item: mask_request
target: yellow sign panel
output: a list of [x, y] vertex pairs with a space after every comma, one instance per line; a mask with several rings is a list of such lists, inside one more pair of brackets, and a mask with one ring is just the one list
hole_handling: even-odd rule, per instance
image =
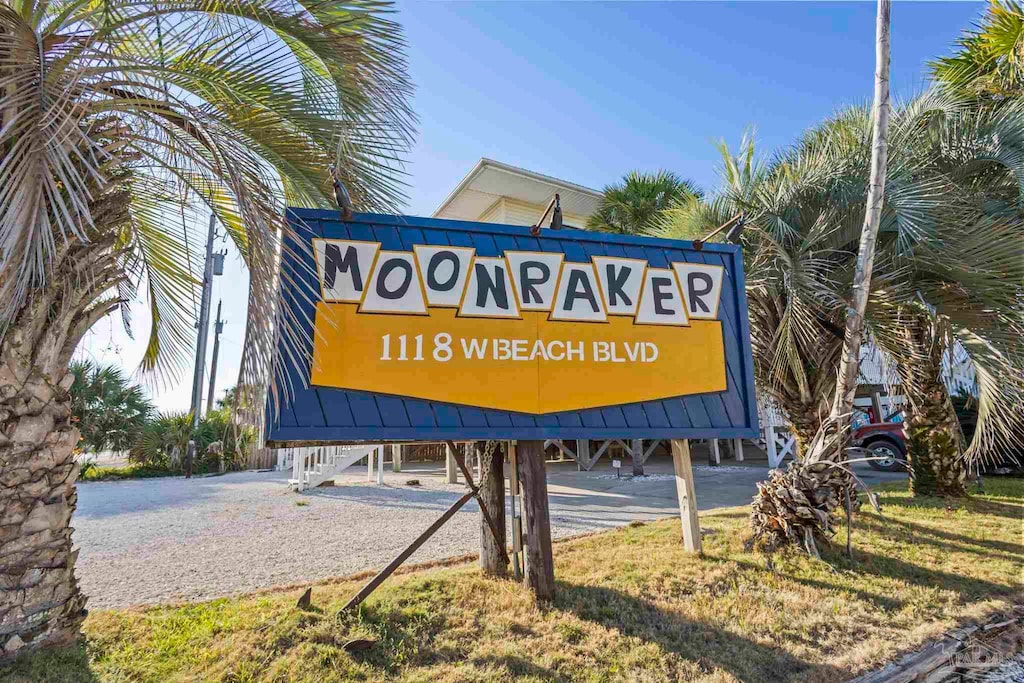
[[315, 385], [381, 393], [533, 414], [540, 414], [668, 398], [674, 396], [726, 390], [726, 366], [721, 321], [691, 317], [685, 325], [637, 324], [633, 317], [610, 315], [601, 323], [552, 320], [548, 311], [521, 310], [515, 318], [487, 318], [460, 316], [457, 308], [429, 307], [424, 314], [370, 312], [354, 303], [319, 302], [316, 307], [314, 353], [310, 382]]

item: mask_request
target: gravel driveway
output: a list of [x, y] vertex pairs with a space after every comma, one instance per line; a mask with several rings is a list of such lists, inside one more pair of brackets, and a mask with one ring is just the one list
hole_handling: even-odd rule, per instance
[[[74, 539], [81, 549], [76, 569], [92, 610], [180, 600], [199, 600], [286, 584], [340, 576], [385, 565], [465, 491], [464, 485], [446, 485], [437, 466], [413, 465], [400, 474], [386, 473], [384, 487], [366, 481], [366, 469], [353, 468], [337, 479], [339, 486], [319, 488], [299, 494], [286, 491], [286, 473], [238, 473], [198, 479], [169, 478], [80, 484]], [[560, 537], [675, 514], [677, 506], [669, 458], [650, 460], [644, 480], [618, 479], [606, 464], [589, 473], [576, 472], [573, 463], [549, 465], [549, 488], [553, 536]], [[750, 500], [756, 481], [767, 476], [766, 466], [727, 466], [717, 468], [695, 465], [696, 491], [700, 509], [744, 504]], [[475, 502], [470, 502], [408, 561], [414, 563], [460, 555], [478, 550], [479, 516]], [[405, 485], [410, 478], [420, 479], [419, 488]]]

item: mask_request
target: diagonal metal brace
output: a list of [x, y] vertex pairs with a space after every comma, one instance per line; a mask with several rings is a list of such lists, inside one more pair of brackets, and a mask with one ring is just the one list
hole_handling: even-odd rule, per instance
[[[451, 441], [447, 441], [448, 446], [452, 449], [455, 458], [465, 477], [470, 489], [461, 497], [390, 563], [361, 588], [359, 592], [348, 601], [338, 614], [343, 614], [359, 605], [442, 526], [453, 516], [472, 498], [476, 499], [492, 533], [497, 541], [505, 563], [510, 563], [503, 538], [499, 538], [497, 527], [482, 500], [477, 487], [465, 462], [465, 455]], [[483, 474], [484, 478], [489, 474], [490, 466]]]
[[369, 581], [356, 595], [351, 598], [339, 612], [340, 615], [356, 607], [382, 583], [409, 557], [445, 523], [467, 503], [473, 496], [473, 492], [469, 491], [458, 500], [439, 518], [432, 524], [390, 563]]
[[[506, 540], [501, 535], [494, 520], [479, 493], [479, 488], [473, 480], [470, 470], [465, 461], [465, 454], [462, 450], [457, 448], [453, 441], [446, 441], [447, 446], [451, 449], [454, 459], [462, 472], [473, 496], [476, 500], [489, 527], [497, 545], [500, 550], [503, 561], [507, 566], [510, 562], [506, 548]], [[488, 463], [487, 471], [482, 471], [482, 479], [486, 479], [490, 471], [490, 463]]]

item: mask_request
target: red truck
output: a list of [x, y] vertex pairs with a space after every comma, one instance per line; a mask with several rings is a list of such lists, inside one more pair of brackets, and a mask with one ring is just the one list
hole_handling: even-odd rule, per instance
[[[902, 423], [872, 423], [863, 425], [855, 430], [853, 436], [853, 445], [863, 447], [870, 451], [871, 460], [867, 463], [874, 469], [884, 471], [906, 471], [907, 451]], [[981, 471], [991, 474], [1015, 474], [1024, 471], [1024, 451], [1017, 450], [1010, 452], [1003, 451], [983, 463]], [[970, 419], [964, 426], [968, 438], [973, 435], [974, 421]]]
[[853, 445], [869, 449], [872, 459], [867, 462], [872, 468], [882, 471], [902, 471], [906, 469], [906, 445], [902, 423], [893, 422], [865, 424], [855, 430], [853, 436]]

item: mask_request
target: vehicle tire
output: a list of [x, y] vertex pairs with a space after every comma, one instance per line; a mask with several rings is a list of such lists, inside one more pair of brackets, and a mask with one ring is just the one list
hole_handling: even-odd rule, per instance
[[867, 444], [866, 447], [871, 453], [871, 458], [882, 458], [868, 460], [869, 466], [878, 471], [891, 472], [899, 472], [906, 471], [906, 456], [899, 447], [894, 442], [883, 439]]

